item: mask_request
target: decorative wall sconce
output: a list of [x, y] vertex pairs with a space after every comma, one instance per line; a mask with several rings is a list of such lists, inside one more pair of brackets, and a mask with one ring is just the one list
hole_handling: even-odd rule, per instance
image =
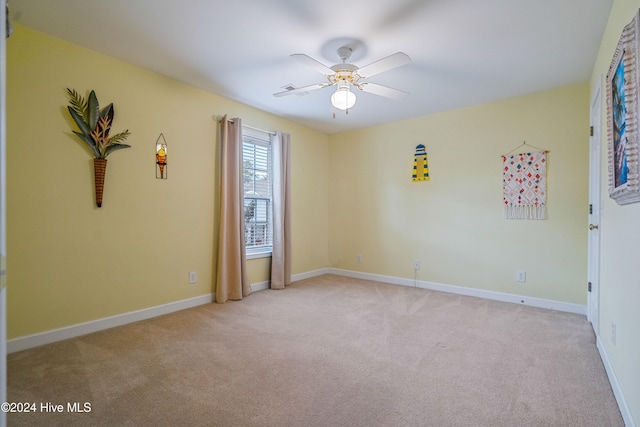
[[158, 138], [155, 145], [156, 165], [156, 179], [167, 179], [168, 174], [167, 163], [167, 143], [162, 133], [161, 133]]

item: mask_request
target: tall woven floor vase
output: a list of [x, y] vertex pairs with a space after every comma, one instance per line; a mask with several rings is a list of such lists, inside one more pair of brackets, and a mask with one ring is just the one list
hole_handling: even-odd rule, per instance
[[98, 208], [100, 208], [102, 204], [104, 184], [107, 163], [107, 159], [94, 158], [94, 167], [95, 185], [95, 189], [96, 203]]

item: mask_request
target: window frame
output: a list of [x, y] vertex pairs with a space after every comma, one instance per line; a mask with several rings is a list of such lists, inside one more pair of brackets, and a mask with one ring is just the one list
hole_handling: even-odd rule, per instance
[[[266, 221], [268, 245], [260, 246], [249, 246], [245, 236], [246, 259], [252, 259], [268, 257], [272, 256], [273, 240], [273, 160], [271, 138], [267, 135], [263, 135], [256, 132], [250, 132], [243, 128], [242, 140], [243, 148], [242, 152], [243, 162], [243, 177], [245, 174], [245, 144], [250, 144], [255, 147], [256, 146], [267, 147], [267, 153], [266, 157], [267, 163], [266, 173], [268, 182], [268, 197], [256, 194], [255, 197], [248, 196], [244, 189], [245, 184], [244, 177], [243, 179], [243, 223], [246, 234], [247, 230], [247, 220], [244, 214], [245, 213], [246, 199], [263, 200], [268, 200], [268, 204], [266, 210]], [[255, 187], [255, 173], [253, 177], [254, 189]], [[265, 169], [257, 169], [263, 173]]]

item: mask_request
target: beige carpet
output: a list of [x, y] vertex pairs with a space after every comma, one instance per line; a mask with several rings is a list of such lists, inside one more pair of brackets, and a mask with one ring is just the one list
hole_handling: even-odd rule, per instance
[[[258, 291], [241, 302], [209, 305], [9, 355], [8, 360], [8, 395], [11, 402], [37, 402], [38, 413], [8, 414], [9, 426], [434, 426], [624, 426], [596, 347], [593, 331], [583, 316], [443, 293], [328, 275], [295, 283], [284, 291]], [[90, 413], [67, 413], [67, 402], [90, 402]], [[65, 413], [40, 413], [40, 402], [64, 405]]]

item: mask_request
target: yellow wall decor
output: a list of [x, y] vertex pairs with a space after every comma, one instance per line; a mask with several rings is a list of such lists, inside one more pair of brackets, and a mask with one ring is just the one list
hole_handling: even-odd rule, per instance
[[416, 150], [414, 156], [413, 167], [412, 180], [413, 182], [420, 181], [429, 181], [429, 173], [427, 156], [426, 147], [422, 144], [416, 145]]

